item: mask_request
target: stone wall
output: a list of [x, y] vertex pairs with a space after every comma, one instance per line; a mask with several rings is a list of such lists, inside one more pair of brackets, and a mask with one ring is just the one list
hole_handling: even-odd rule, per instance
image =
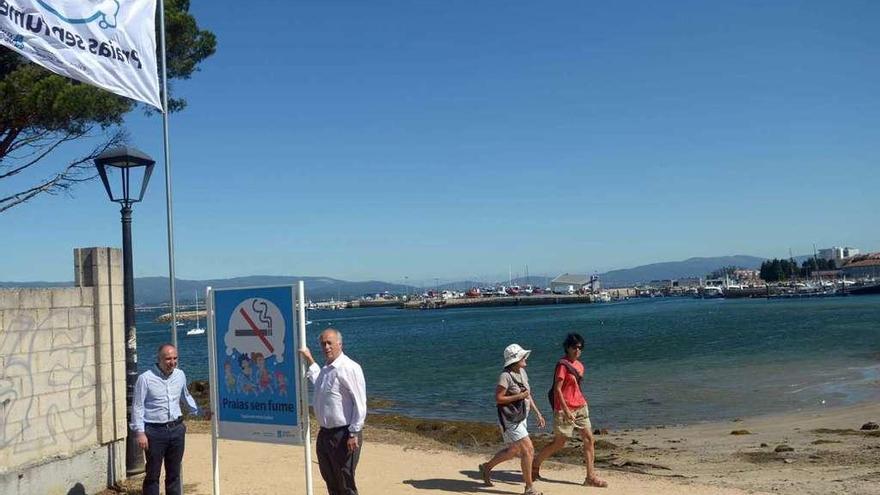
[[5, 495], [95, 493], [125, 477], [125, 451], [126, 421], [124, 323], [121, 250], [109, 248], [81, 248], [74, 250], [74, 287], [43, 289], [0, 289], [0, 493]]

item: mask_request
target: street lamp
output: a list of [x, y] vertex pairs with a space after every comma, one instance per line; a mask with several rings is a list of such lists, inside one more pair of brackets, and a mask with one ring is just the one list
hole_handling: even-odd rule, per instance
[[[153, 159], [141, 151], [130, 147], [119, 147], [102, 152], [94, 161], [110, 200], [121, 205], [123, 249], [124, 315], [125, 334], [127, 422], [130, 426], [135, 383], [138, 375], [135, 320], [131, 230], [131, 205], [142, 200], [155, 163]], [[144, 459], [133, 433], [129, 428], [126, 444], [126, 469], [129, 476], [144, 472]]]

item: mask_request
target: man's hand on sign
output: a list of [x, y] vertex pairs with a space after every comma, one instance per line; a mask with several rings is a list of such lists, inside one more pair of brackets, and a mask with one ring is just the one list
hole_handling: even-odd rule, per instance
[[138, 447], [144, 450], [148, 449], [148, 440], [144, 432], [137, 432], [136, 437], [136, 439]]
[[299, 352], [302, 357], [306, 360], [308, 366], [310, 366], [315, 363], [315, 361], [309, 349], [309, 348], [304, 346], [299, 349]]
[[348, 439], [347, 443], [348, 451], [349, 453], [353, 453], [358, 447], [359, 442], [358, 441], [358, 437], [354, 436]]
[[213, 416], [213, 412], [210, 410], [205, 410], [203, 414], [204, 419], [210, 421]]

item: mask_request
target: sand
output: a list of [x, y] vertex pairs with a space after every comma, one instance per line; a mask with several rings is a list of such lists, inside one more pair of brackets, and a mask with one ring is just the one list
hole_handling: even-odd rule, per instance
[[[880, 429], [869, 433], [858, 430], [867, 421], [880, 422], [880, 404], [857, 406], [685, 426], [616, 431], [596, 437], [618, 446], [599, 451], [599, 472], [611, 485], [606, 489], [582, 487], [584, 472], [581, 466], [548, 461], [541, 470], [546, 479], [537, 482], [535, 487], [548, 495], [593, 493], [612, 494], [743, 494], [748, 493], [817, 494], [880, 494]], [[483, 487], [476, 466], [488, 458], [488, 452], [457, 449], [414, 434], [383, 428], [366, 429], [366, 440], [357, 475], [361, 494], [429, 494], [462, 493], [515, 494], [523, 492], [518, 460], [502, 464], [493, 473], [495, 487]], [[303, 448], [220, 440], [221, 494], [305, 494]], [[185, 494], [211, 494], [211, 439], [203, 427], [193, 423], [188, 434], [184, 466]], [[315, 494], [327, 493], [316, 464], [312, 463]], [[775, 452], [779, 445], [787, 445], [792, 451]]]
[[[456, 493], [517, 494], [524, 491], [517, 462], [509, 462], [493, 473], [495, 487], [483, 487], [476, 467], [483, 457], [450, 451], [407, 447], [385, 443], [366, 442], [357, 475], [360, 494], [433, 494]], [[302, 448], [234, 442], [221, 442], [221, 493], [238, 494], [260, 493], [283, 494], [306, 494]], [[210, 435], [195, 434], [188, 437], [185, 464], [185, 493], [190, 494], [211, 494]], [[677, 494], [682, 492], [679, 481], [627, 473], [609, 472], [604, 474], [614, 489], [600, 492], [612, 494]], [[583, 469], [573, 466], [562, 466], [547, 472], [548, 481], [539, 481], [536, 487], [548, 494], [569, 494], [582, 493], [587, 489], [578, 484], [583, 481]], [[747, 492], [735, 489], [720, 489], [711, 486], [687, 485], [688, 494], [742, 494]], [[327, 493], [315, 460], [313, 464], [314, 494]]]

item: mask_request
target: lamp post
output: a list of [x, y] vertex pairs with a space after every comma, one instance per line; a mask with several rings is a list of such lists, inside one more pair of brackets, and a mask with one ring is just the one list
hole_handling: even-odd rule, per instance
[[[153, 159], [141, 151], [130, 147], [120, 147], [105, 151], [94, 160], [97, 169], [110, 200], [121, 205], [121, 214], [123, 245], [123, 269], [126, 378], [126, 418], [129, 425], [131, 421], [133, 395], [138, 374], [137, 365], [137, 350], [135, 320], [131, 230], [132, 214], [132, 204], [142, 200], [155, 163]], [[144, 460], [133, 433], [129, 428], [126, 443], [126, 471], [129, 476], [144, 472]], [[140, 179], [140, 188], [136, 187]]]

